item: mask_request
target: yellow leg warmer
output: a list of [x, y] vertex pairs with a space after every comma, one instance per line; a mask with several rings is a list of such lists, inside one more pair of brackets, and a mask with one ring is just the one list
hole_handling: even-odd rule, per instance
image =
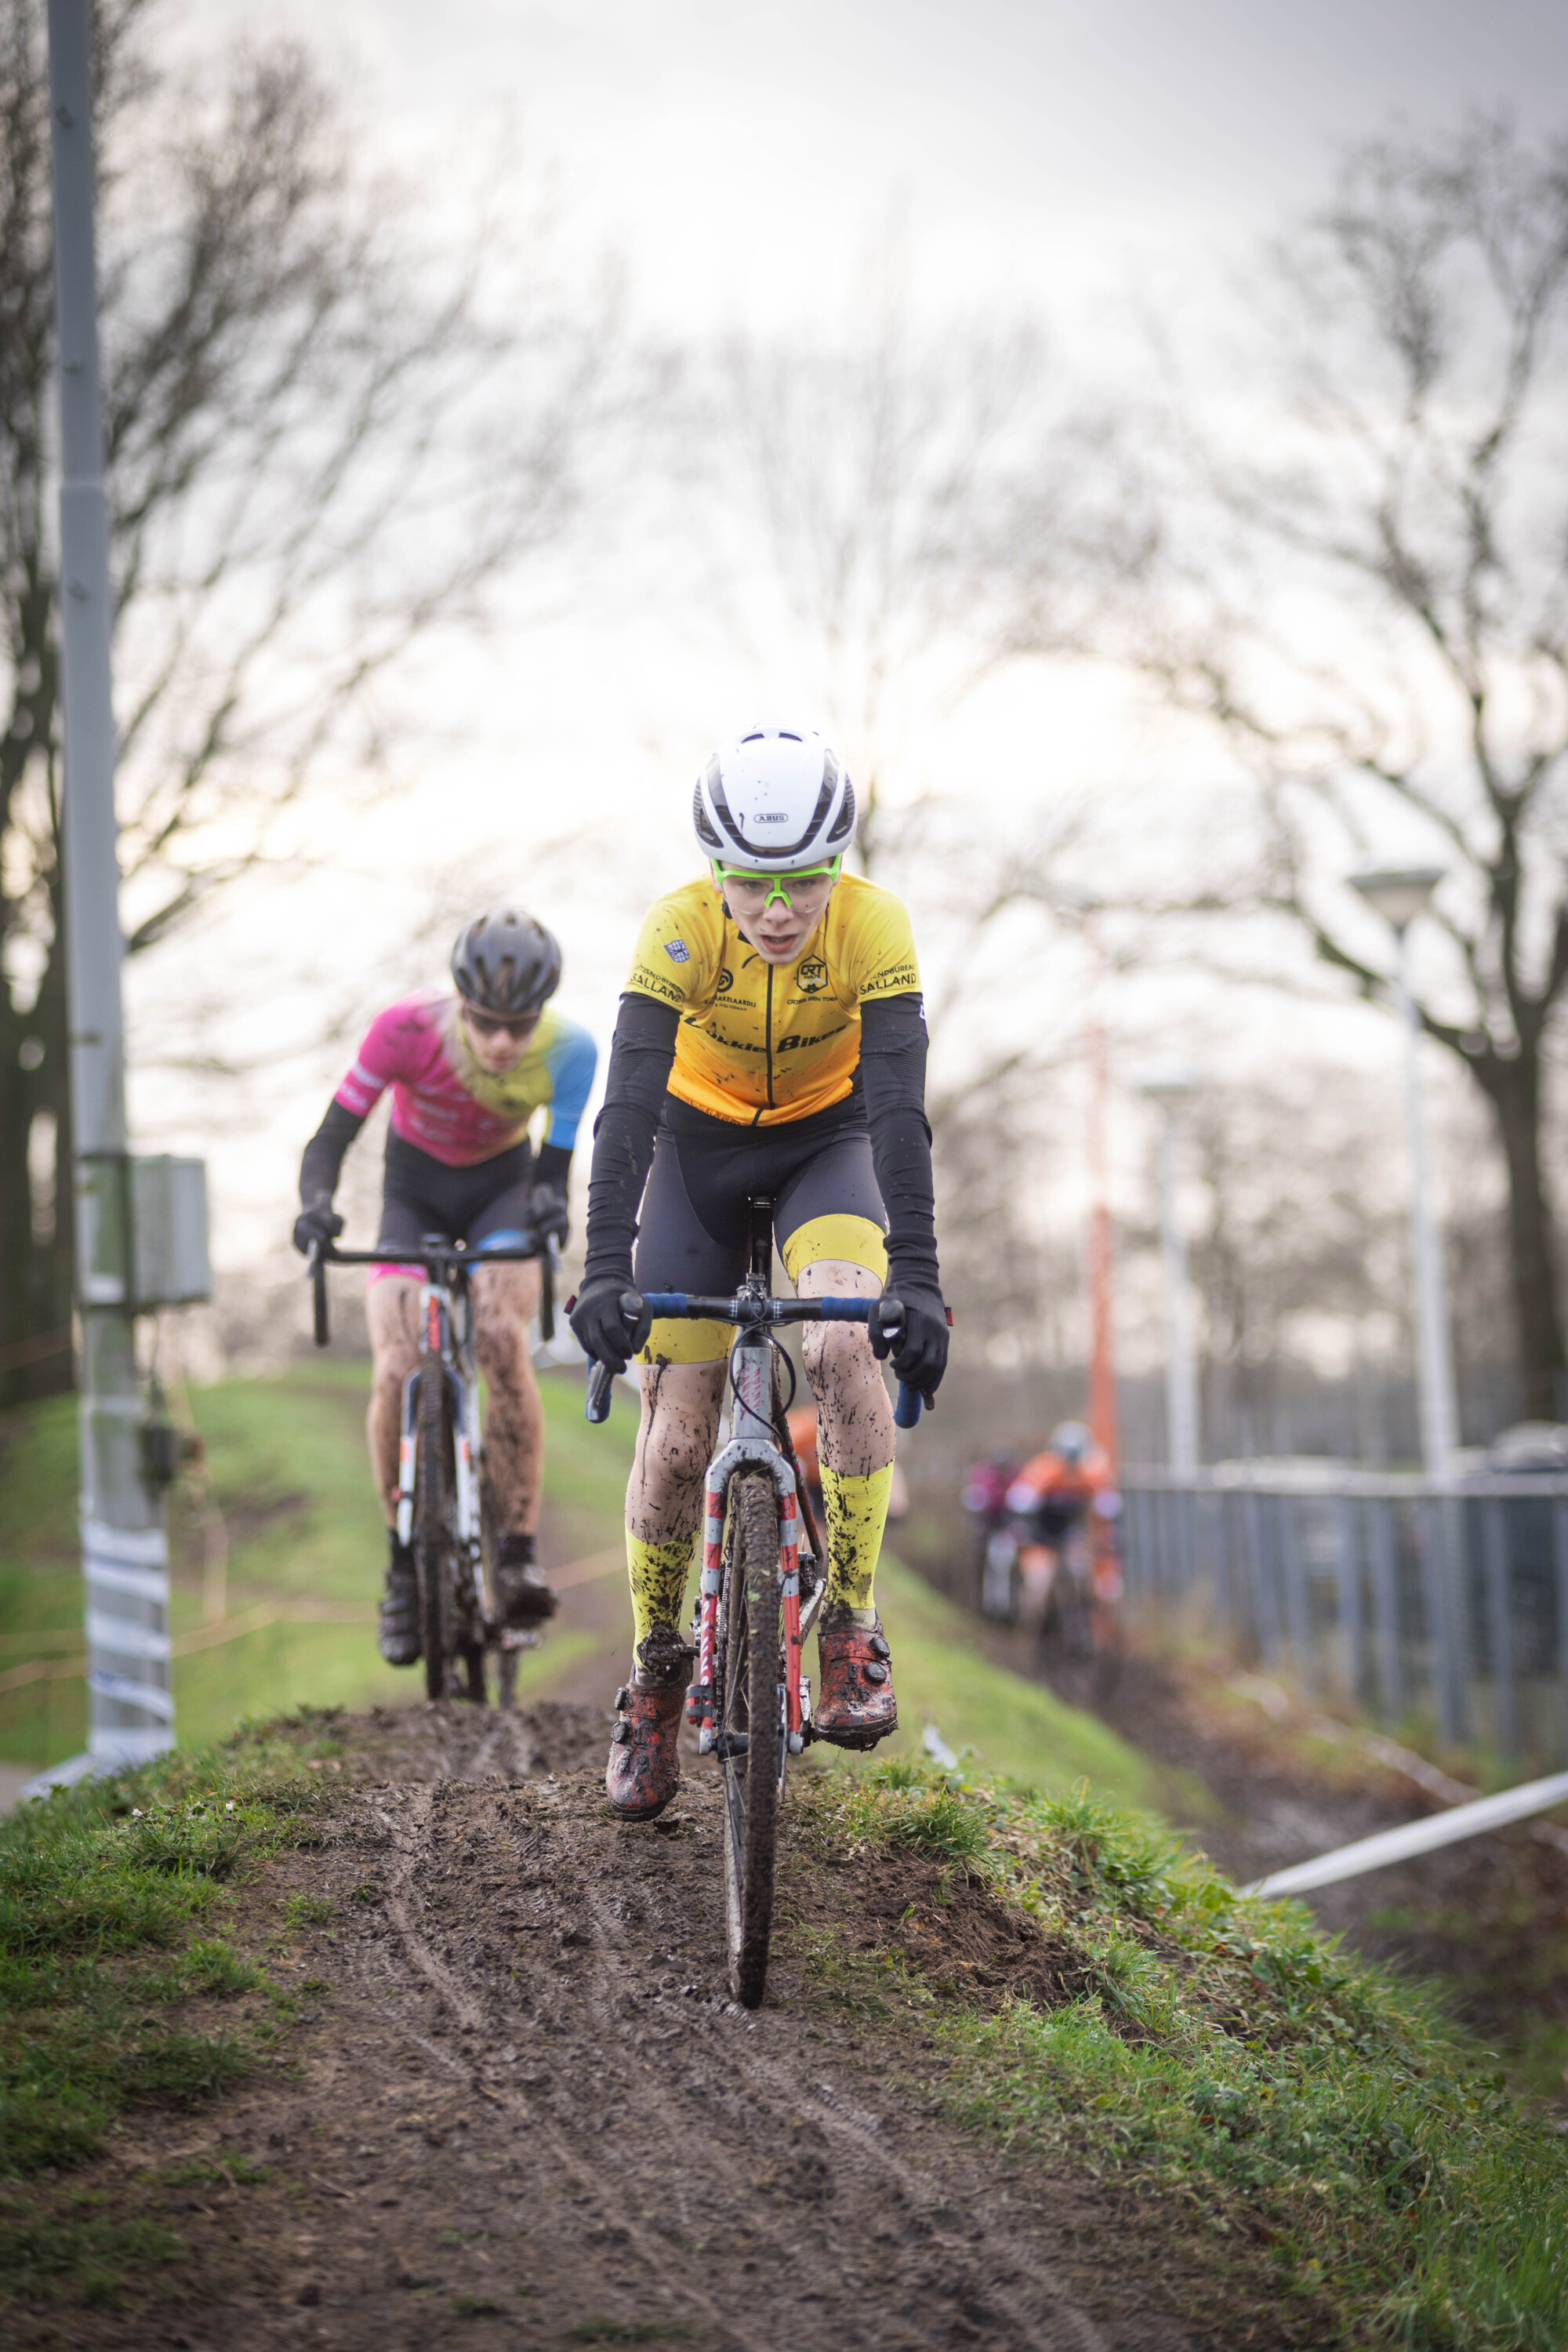
[[846, 1476], [823, 1465], [821, 1475], [826, 1523], [826, 1535], [828, 1556], [826, 1603], [845, 1607], [871, 1611], [874, 1577], [886, 1523], [892, 1479], [892, 1465], [864, 1476]]
[[628, 1533], [626, 1540], [630, 1587], [635, 1620], [634, 1644], [639, 1644], [655, 1627], [680, 1629], [687, 1587], [697, 1548], [698, 1534], [695, 1530], [689, 1537], [649, 1544]]

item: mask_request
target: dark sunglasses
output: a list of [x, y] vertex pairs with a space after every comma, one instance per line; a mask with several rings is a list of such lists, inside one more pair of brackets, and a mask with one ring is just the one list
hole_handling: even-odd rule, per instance
[[538, 1025], [539, 1014], [535, 1013], [511, 1018], [499, 1017], [479, 1013], [466, 1004], [464, 1010], [468, 1024], [476, 1034], [487, 1037], [505, 1034], [514, 1038], [528, 1038]]

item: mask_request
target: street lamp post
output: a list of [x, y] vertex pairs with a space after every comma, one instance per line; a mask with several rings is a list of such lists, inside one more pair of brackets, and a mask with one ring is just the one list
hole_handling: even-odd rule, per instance
[[1411, 1167], [1411, 1223], [1415, 1276], [1419, 1400], [1423, 1464], [1429, 1476], [1438, 1480], [1451, 1475], [1459, 1432], [1445, 1284], [1432, 1193], [1431, 1170], [1419, 1072], [1420, 1021], [1410, 985], [1408, 936], [1411, 923], [1426, 904], [1442, 875], [1440, 867], [1369, 872], [1350, 877], [1351, 885], [1391, 927], [1396, 941], [1396, 997], [1405, 1032], [1405, 1087], [1407, 1145]]
[[1194, 1476], [1199, 1465], [1199, 1402], [1186, 1250], [1177, 1203], [1177, 1148], [1180, 1111], [1198, 1083], [1194, 1072], [1175, 1067], [1150, 1072], [1134, 1081], [1136, 1090], [1156, 1105], [1162, 1115], [1158, 1165], [1166, 1314], [1166, 1359], [1167, 1454], [1170, 1469], [1179, 1477]]
[[[1423, 867], [1364, 872], [1349, 877], [1351, 885], [1390, 926], [1396, 942], [1395, 995], [1404, 1030], [1405, 1119], [1411, 1179], [1411, 1225], [1415, 1279], [1418, 1393], [1423, 1464], [1429, 1478], [1443, 1486], [1454, 1481], [1459, 1426], [1445, 1280], [1432, 1192], [1431, 1168], [1419, 1068], [1421, 1023], [1410, 982], [1408, 931], [1443, 877], [1443, 868]], [[1434, 1675], [1440, 1734], [1450, 1742], [1464, 1738], [1467, 1726], [1467, 1599], [1463, 1532], [1458, 1502], [1439, 1497], [1432, 1517], [1447, 1625], [1434, 1630], [1447, 1664]]]
[[49, 1777], [67, 1780], [146, 1760], [174, 1744], [168, 1561], [163, 1497], [143, 1451], [147, 1415], [136, 1364], [135, 1323], [139, 1287], [133, 1225], [134, 1171], [126, 1129], [114, 783], [116, 744], [110, 688], [110, 577], [99, 370], [92, 139], [91, 12], [88, 0], [48, 0], [48, 29], [60, 410], [60, 628], [64, 736], [63, 852], [80, 1366], [80, 1505], [89, 1666], [89, 1748]]

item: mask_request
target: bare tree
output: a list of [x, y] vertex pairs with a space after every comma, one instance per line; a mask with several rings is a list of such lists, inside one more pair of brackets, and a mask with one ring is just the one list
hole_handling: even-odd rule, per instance
[[895, 823], [884, 806], [892, 775], [923, 782], [921, 735], [958, 707], [993, 666], [1022, 580], [1033, 643], [1079, 643], [1086, 607], [1125, 551], [1113, 494], [1115, 436], [1102, 409], [1090, 418], [1035, 322], [955, 319], [922, 323], [913, 316], [895, 245], [870, 257], [861, 294], [840, 329], [780, 339], [733, 337], [696, 415], [717, 548], [731, 566], [721, 594], [726, 621], [764, 668], [789, 659], [821, 709], [855, 777], [861, 807], [860, 853], [869, 870], [910, 833], [912, 793], [905, 790]]
[[1275, 260], [1265, 327], [1266, 427], [1254, 403], [1223, 455], [1202, 448], [1173, 508], [1156, 603], [1140, 607], [1117, 645], [1181, 709], [1211, 720], [1255, 776], [1262, 827], [1247, 840], [1210, 832], [1188, 907], [1273, 909], [1303, 931], [1318, 955], [1372, 1001], [1384, 998], [1387, 969], [1371, 920], [1341, 886], [1348, 865], [1417, 855], [1448, 868], [1435, 906], [1445, 949], [1419, 998], [1424, 1030], [1458, 1059], [1486, 1101], [1508, 1171], [1509, 1276], [1525, 1409], [1551, 1414], [1564, 1359], [1561, 1261], [1542, 1150], [1549, 1039], [1568, 981], [1568, 495], [1563, 467], [1568, 310], [1568, 139], [1528, 146], [1503, 120], [1419, 145], [1370, 144], [1350, 156], [1335, 203]]
[[[374, 772], [399, 711], [389, 687], [439, 625], [479, 618], [488, 587], [522, 555], [559, 537], [583, 500], [583, 444], [605, 413], [614, 298], [557, 286], [542, 251], [481, 218], [466, 253], [437, 249], [421, 233], [417, 195], [363, 170], [342, 108], [298, 46], [239, 47], [192, 82], [176, 82], [158, 61], [149, 0], [100, 0], [95, 26], [106, 428], [112, 530], [121, 841], [129, 951], [148, 950], [268, 850], [307, 783], [330, 773], [338, 788]], [[70, 1305], [69, 1156], [59, 854], [60, 758], [53, 483], [54, 328], [47, 76], [36, 0], [0, 0], [0, 1393], [60, 1383]], [[54, 1162], [54, 1214], [37, 1216], [42, 1139]]]

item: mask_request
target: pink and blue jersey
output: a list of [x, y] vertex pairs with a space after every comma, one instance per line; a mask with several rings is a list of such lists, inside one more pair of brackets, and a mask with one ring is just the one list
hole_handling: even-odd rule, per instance
[[520, 1064], [500, 1076], [484, 1071], [468, 1046], [456, 995], [430, 989], [389, 1005], [374, 1022], [333, 1099], [359, 1118], [366, 1117], [389, 1084], [393, 1089], [391, 1126], [403, 1139], [449, 1167], [469, 1167], [483, 1162], [520, 1142], [536, 1111], [549, 1111], [542, 1142], [571, 1150], [594, 1078], [597, 1050], [588, 1032], [547, 1005]]

